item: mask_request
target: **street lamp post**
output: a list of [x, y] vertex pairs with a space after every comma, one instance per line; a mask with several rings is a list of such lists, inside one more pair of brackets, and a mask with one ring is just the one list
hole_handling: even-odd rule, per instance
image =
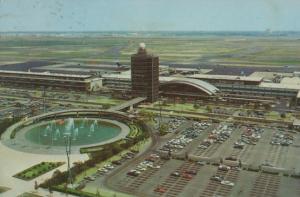
[[67, 183], [70, 184], [72, 184], [72, 177], [70, 167], [70, 162], [71, 146], [71, 135], [66, 135], [64, 136], [65, 142], [66, 153], [67, 157], [68, 177]]

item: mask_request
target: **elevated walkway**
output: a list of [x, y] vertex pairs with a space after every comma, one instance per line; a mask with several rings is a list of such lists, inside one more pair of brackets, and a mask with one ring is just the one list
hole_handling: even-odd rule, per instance
[[120, 104], [121, 105], [117, 105], [110, 108], [109, 110], [116, 111], [120, 111], [135, 105], [140, 103], [146, 100], [146, 97], [138, 97], [136, 98], [135, 98]]

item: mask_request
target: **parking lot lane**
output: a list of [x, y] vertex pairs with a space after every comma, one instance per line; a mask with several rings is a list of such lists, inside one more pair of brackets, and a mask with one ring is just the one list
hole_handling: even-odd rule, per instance
[[270, 129], [264, 128], [265, 130], [261, 137], [257, 143], [253, 148], [247, 155], [247, 157], [245, 156], [243, 161], [254, 166], [258, 166], [270, 158], [270, 152], [272, 152], [273, 147], [271, 147], [270, 142], [270, 140], [272, 136], [272, 130]]
[[235, 185], [232, 190], [231, 195], [231, 196], [240, 197], [250, 197], [250, 192], [252, 188], [252, 186], [255, 180], [256, 176], [256, 172], [246, 171], [240, 171], [239, 179], [240, 180], [236, 181]]
[[156, 174], [156, 175], [151, 177], [143, 184], [139, 187], [139, 190], [144, 193], [147, 195], [145, 196], [161, 196], [157, 193], [153, 191], [157, 186], [157, 185], [161, 185], [162, 182], [169, 177], [170, 174], [182, 165], [184, 161], [178, 160], [170, 160], [165, 163], [165, 164]]
[[186, 152], [188, 153], [192, 152], [197, 149], [198, 145], [206, 138], [207, 138], [209, 132], [213, 130], [215, 127], [216, 129], [217, 124], [213, 124], [211, 125], [207, 128], [202, 131], [199, 136], [192, 141], [185, 149]]
[[235, 142], [239, 139], [242, 132], [241, 128], [235, 128], [231, 134], [231, 135], [224, 143], [220, 144], [219, 148], [217, 148], [215, 152], [212, 155], [212, 157], [219, 157], [230, 156], [234, 148], [233, 147], [234, 142]]
[[[213, 196], [217, 195], [218, 196], [230, 196], [231, 191], [233, 186], [221, 184], [221, 182], [219, 181], [213, 180], [209, 180], [209, 181], [205, 187], [200, 194], [201, 197]], [[218, 168], [215, 172], [215, 175], [219, 177], [223, 177], [222, 179], [230, 182], [234, 184], [238, 181], [240, 171], [233, 169], [228, 170], [230, 171], [219, 170]]]
[[[201, 167], [201, 166], [194, 162], [185, 161], [175, 169], [171, 172], [169, 174], [164, 180], [158, 183], [157, 183], [156, 187], [153, 188], [153, 191], [151, 195], [156, 196], [171, 196], [169, 197], [176, 196], [180, 196], [185, 187], [187, 187], [191, 181], [193, 181], [198, 172]], [[184, 196], [190, 196], [185, 194], [184, 194]]]
[[214, 175], [215, 171], [215, 166], [207, 165], [205, 165], [200, 168], [197, 174], [184, 189], [178, 196], [183, 197], [189, 196], [194, 197], [199, 196], [203, 189], [207, 185], [210, 180], [210, 177]]
[[282, 178], [281, 176], [280, 186], [279, 184], [280, 189], [279, 192], [279, 196], [297, 197], [299, 197], [300, 195], [300, 183], [299, 179], [287, 177], [283, 176]]
[[250, 196], [278, 196], [278, 192], [280, 184], [280, 179], [282, 178], [278, 175], [269, 174], [265, 173], [259, 173], [256, 178], [254, 182], [253, 186], [250, 193]]
[[300, 173], [300, 164], [299, 166], [300, 160], [300, 156], [299, 158], [300, 150], [300, 145], [299, 147], [291, 146], [290, 145], [288, 155], [286, 156], [287, 158], [285, 162], [284, 168], [285, 167], [287, 169], [295, 171], [299, 173]]

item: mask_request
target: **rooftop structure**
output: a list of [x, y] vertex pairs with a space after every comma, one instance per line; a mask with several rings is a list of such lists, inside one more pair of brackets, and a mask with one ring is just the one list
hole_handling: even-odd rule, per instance
[[187, 77], [192, 78], [203, 80], [209, 82], [213, 84], [219, 84], [217, 83], [226, 84], [233, 84], [252, 85], [258, 85], [262, 82], [263, 78], [261, 77], [252, 77], [242, 76], [224, 75], [219, 75], [201, 74], [194, 74]]
[[[171, 88], [172, 90], [171, 86], [174, 86], [173, 90], [172, 91], [180, 93], [182, 92], [186, 92], [187, 90], [192, 88], [195, 89], [190, 92], [191, 93], [196, 90], [200, 90], [203, 94], [209, 95], [213, 95], [220, 91], [219, 90], [219, 89], [212, 85], [204, 81], [196, 79], [186, 78], [182, 77], [178, 78], [170, 77], [163, 77], [161, 81], [160, 90], [163, 89], [166, 91], [170, 91]], [[176, 86], [181, 86], [181, 88], [176, 90]], [[185, 86], [184, 88], [182, 87]]]

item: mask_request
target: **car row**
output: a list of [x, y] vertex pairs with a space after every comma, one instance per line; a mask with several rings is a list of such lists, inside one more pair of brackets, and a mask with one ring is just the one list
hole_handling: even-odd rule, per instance
[[224, 142], [230, 137], [233, 130], [234, 126], [230, 125], [219, 125], [219, 127], [210, 132], [207, 138], [202, 141], [198, 147], [200, 149], [206, 149], [211, 145], [214, 143], [222, 143]]
[[156, 154], [150, 154], [149, 156], [145, 158], [145, 160], [139, 163], [135, 168], [136, 169], [132, 169], [127, 172], [127, 175], [137, 177], [135, 176], [139, 176], [142, 172], [147, 170], [148, 169], [152, 168], [153, 169], [158, 169], [162, 166], [156, 164], [156, 163], [160, 158], [160, 156]]
[[292, 134], [281, 131], [276, 131], [278, 132], [274, 132], [274, 133], [271, 140], [270, 144], [273, 145], [277, 145], [288, 146], [292, 144], [294, 138]]
[[188, 144], [200, 135], [200, 133], [201, 133], [210, 126], [210, 123], [204, 122], [194, 122], [191, 126], [187, 128], [179, 135], [175, 138], [171, 139], [164, 144], [160, 149], [160, 150], [164, 151], [173, 152], [177, 152], [181, 150]]
[[216, 181], [222, 184], [223, 185], [232, 186], [236, 185], [232, 182], [227, 180], [224, 180], [224, 177], [219, 175], [215, 175], [211, 177], [210, 180]]
[[176, 131], [179, 127], [185, 120], [186, 119], [180, 118], [173, 118], [169, 120], [168, 123], [168, 129], [167, 133], [168, 132], [172, 133]]
[[180, 177], [190, 180], [194, 177], [193, 176], [197, 175], [197, 171], [193, 170], [185, 170], [181, 172], [176, 171], [171, 173], [170, 176], [176, 177]]
[[260, 138], [261, 140], [261, 135], [263, 134], [264, 130], [263, 128], [252, 126], [248, 125], [250, 126], [246, 126], [245, 130], [242, 133], [240, 139], [239, 139], [235, 142], [233, 147], [236, 148], [243, 149], [243, 148], [246, 144], [251, 145], [256, 145], [257, 141], [258, 142]]

